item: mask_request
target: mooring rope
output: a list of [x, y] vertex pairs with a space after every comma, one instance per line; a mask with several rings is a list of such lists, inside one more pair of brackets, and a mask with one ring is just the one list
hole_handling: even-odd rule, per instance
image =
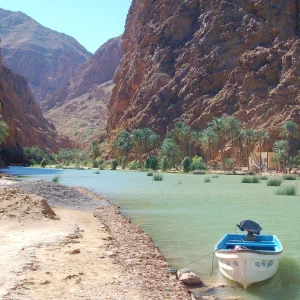
[[[213, 270], [213, 263], [215, 254], [215, 250], [211, 252], [203, 256], [202, 256], [199, 258], [185, 265], [180, 268], [181, 269], [182, 269], [191, 264], [195, 263], [195, 262], [200, 260], [212, 254], [213, 254], [212, 265], [212, 269], [210, 277], [212, 276]], [[173, 269], [169, 269], [171, 270], [168, 272], [172, 273], [176, 273], [179, 269], [175, 269], [177, 268]]]

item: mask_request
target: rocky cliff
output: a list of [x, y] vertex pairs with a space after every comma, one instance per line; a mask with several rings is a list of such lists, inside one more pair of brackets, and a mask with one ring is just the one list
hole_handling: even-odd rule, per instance
[[88, 58], [91, 54], [73, 38], [65, 34], [56, 32], [41, 25], [25, 14], [20, 12], [13, 12], [0, 9], [0, 34], [3, 59], [3, 64], [18, 74], [23, 75], [27, 80], [36, 100], [40, 102], [51, 98], [60, 86], [77, 72], [79, 68]]
[[205, 128], [212, 117], [224, 114], [234, 115], [251, 127], [277, 129], [285, 119], [293, 119], [300, 124], [300, 41], [299, 37], [300, 23], [300, 0], [271, 0], [267, 1], [255, 0], [172, 0], [133, 0], [127, 19], [122, 45], [123, 59], [114, 79], [116, 83], [109, 106], [108, 133], [113, 136], [112, 130], [148, 126], [164, 135], [172, 125], [174, 120], [184, 120], [194, 128]]
[[0, 54], [0, 101], [1, 105], [0, 112], [4, 120], [7, 124], [9, 128], [9, 134], [4, 143], [5, 148], [13, 148], [17, 149], [21, 147], [28, 147], [36, 145], [44, 149], [55, 151], [65, 146], [69, 148], [70, 144], [67, 140], [64, 140], [58, 136], [54, 126], [47, 121], [43, 116], [39, 105], [36, 103], [24, 77], [16, 74], [2, 65], [1, 52]]
[[53, 98], [45, 104], [44, 110], [48, 110], [45, 114], [46, 118], [55, 124], [58, 131], [67, 136], [77, 144], [82, 149], [86, 148], [92, 140], [103, 140], [105, 133], [108, 112], [107, 111], [107, 105], [109, 101], [112, 89], [114, 85], [112, 79], [119, 64], [121, 59], [121, 37], [117, 37], [109, 40], [95, 52], [95, 53], [88, 61], [84, 63], [76, 74], [60, 88]]

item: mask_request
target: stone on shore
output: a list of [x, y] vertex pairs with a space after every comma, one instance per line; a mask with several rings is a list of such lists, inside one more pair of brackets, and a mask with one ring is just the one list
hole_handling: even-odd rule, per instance
[[189, 286], [199, 286], [203, 284], [202, 280], [195, 274], [188, 269], [181, 269], [177, 271], [177, 273], [178, 279], [186, 285]]

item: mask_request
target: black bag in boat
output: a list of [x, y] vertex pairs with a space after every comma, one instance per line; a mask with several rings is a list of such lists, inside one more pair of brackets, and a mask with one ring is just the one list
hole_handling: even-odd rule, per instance
[[237, 223], [237, 227], [242, 231], [246, 230], [249, 234], [254, 234], [259, 235], [262, 228], [261, 229], [260, 225], [253, 221], [249, 220], [242, 220], [239, 225]]

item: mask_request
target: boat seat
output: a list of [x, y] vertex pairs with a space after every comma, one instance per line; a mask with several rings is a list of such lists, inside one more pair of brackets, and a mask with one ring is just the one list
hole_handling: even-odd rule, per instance
[[229, 246], [239, 246], [252, 247], [250, 246], [259, 247], [276, 247], [276, 244], [273, 242], [253, 242], [245, 241], [247, 242], [240, 241], [238, 242], [226, 242], [226, 245]]

